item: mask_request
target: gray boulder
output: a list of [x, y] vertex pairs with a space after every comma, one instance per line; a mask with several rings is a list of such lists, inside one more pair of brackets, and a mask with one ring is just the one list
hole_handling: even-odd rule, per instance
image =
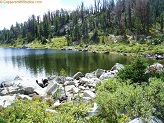
[[151, 123], [163, 123], [163, 121], [162, 121], [156, 117], [154, 117], [148, 122]]
[[76, 85], [76, 82], [74, 81], [65, 81], [64, 86], [72, 85]]
[[164, 54], [163, 56], [161, 55], [157, 55], [156, 58], [158, 60], [163, 60], [164, 58]]
[[12, 94], [22, 94], [27, 95], [35, 93], [34, 92], [34, 88], [32, 87], [23, 87], [13, 86], [9, 86], [11, 87], [6, 87], [1, 90], [0, 93], [1, 96]]
[[77, 72], [73, 77], [73, 79], [81, 79], [79, 78], [83, 77], [85, 76], [81, 73], [83, 72]]
[[12, 95], [0, 96], [0, 106], [2, 106], [6, 108], [7, 107], [11, 105], [12, 103], [13, 105], [16, 99], [17, 101], [18, 97], [20, 97], [24, 99], [26, 98], [27, 99], [31, 100], [32, 98], [26, 95], [19, 95], [16, 94]]
[[[70, 86], [68, 90], [68, 87], [66, 85], [66, 93], [76, 94], [80, 91], [80, 89], [74, 86]], [[69, 94], [67, 94], [67, 95], [68, 95]]]
[[6, 107], [12, 104], [15, 99], [16, 99], [16, 95], [11, 96], [7, 95], [5, 96], [0, 96], [0, 105], [4, 107]]
[[34, 91], [35, 93], [42, 97], [45, 97], [46, 95], [46, 88], [36, 88]]
[[46, 92], [48, 95], [52, 95], [58, 90], [59, 86], [60, 85], [56, 82], [52, 82], [48, 84]]
[[72, 91], [74, 90], [72, 89], [76, 87], [73, 85], [67, 85], [69, 86], [65, 86], [65, 89], [66, 93], [70, 92], [68, 93], [74, 93]]
[[0, 96], [3, 96], [8, 94], [10, 92], [6, 89], [1, 89], [0, 92]]
[[142, 119], [140, 118], [135, 118], [135, 119], [127, 123], [144, 123]]
[[59, 100], [58, 100], [52, 105], [55, 107], [57, 107], [61, 105], [61, 104]]
[[114, 73], [109, 72], [105, 73], [100, 76], [100, 80], [104, 80], [107, 79], [112, 78], [116, 75], [112, 74]]
[[80, 90], [81, 89], [75, 87], [72, 89], [74, 94], [77, 94]]
[[158, 72], [159, 71], [164, 71], [164, 66], [163, 65], [159, 63], [156, 63], [152, 65], [151, 66], [156, 68]]
[[101, 80], [97, 78], [92, 78], [90, 79], [91, 83], [96, 84], [100, 82]]
[[117, 70], [124, 69], [124, 66], [122, 64], [118, 63], [116, 63], [111, 69], [111, 71]]
[[94, 73], [94, 72], [90, 73], [86, 73], [85, 75], [85, 78], [91, 79], [89, 78], [96, 78], [95, 74]]
[[10, 86], [11, 87], [6, 87], [0, 92], [1, 96], [7, 95], [21, 93], [19, 92], [24, 93], [22, 92], [21, 92], [19, 88], [18, 87], [14, 87]]
[[127, 123], [163, 123], [161, 120], [156, 117], [153, 116], [148, 122], [143, 121], [141, 118], [136, 118], [129, 122]]
[[72, 81], [75, 80], [71, 77], [66, 77], [66, 81]]
[[13, 86], [15, 84], [12, 82], [5, 81], [0, 84], [0, 88]]
[[154, 63], [154, 64], [149, 66], [147, 69], [146, 73], [155, 72], [157, 72], [164, 71], [164, 66], [162, 64], [158, 63]]
[[89, 83], [90, 79], [88, 79], [84, 77], [79, 80], [79, 85], [85, 86], [84, 85], [88, 83]]
[[28, 95], [35, 93], [34, 92], [34, 88], [32, 87], [26, 87], [22, 89], [24, 91], [23, 94]]
[[95, 72], [96, 77], [98, 78], [106, 71], [102, 69], [101, 69], [97, 69]]
[[89, 90], [85, 90], [83, 94], [84, 97], [88, 97], [92, 99], [96, 97], [95, 93], [93, 93], [93, 92]]
[[97, 83], [99, 83], [101, 80], [97, 78], [91, 78], [88, 80], [89, 81], [85, 83], [85, 86], [91, 88], [95, 88]]
[[87, 89], [83, 86], [79, 86], [78, 88], [82, 91], [86, 90]]

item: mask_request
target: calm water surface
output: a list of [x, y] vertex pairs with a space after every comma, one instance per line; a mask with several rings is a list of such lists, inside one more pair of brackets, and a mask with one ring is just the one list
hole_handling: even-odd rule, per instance
[[[53, 74], [59, 73], [63, 68], [68, 74], [70, 76], [74, 75], [76, 72], [80, 71], [83, 73], [91, 72], [99, 68], [107, 70], [111, 69], [111, 68], [115, 63], [119, 63], [126, 64], [130, 63], [131, 58], [123, 56], [110, 54], [99, 54], [89, 53], [70, 51], [45, 50], [35, 49], [22, 49], [4, 48], [0, 48], [0, 83], [3, 81], [9, 81], [14, 79], [17, 75], [20, 76], [24, 76], [32, 78], [43, 78]], [[153, 62], [152, 59], [151, 62]]]

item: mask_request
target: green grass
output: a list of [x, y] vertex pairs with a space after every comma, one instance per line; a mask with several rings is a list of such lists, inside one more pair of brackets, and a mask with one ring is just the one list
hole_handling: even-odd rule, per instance
[[[98, 44], [88, 43], [90, 44], [85, 44], [82, 42], [78, 45], [73, 45], [68, 47], [71, 47], [74, 49], [82, 50], [86, 48], [90, 51], [105, 52], [107, 51], [112, 52], [116, 52], [120, 53], [121, 52], [135, 54], [163, 54], [164, 52], [164, 36], [161, 34], [155, 34], [151, 37], [154, 37], [150, 40], [145, 40], [143, 45], [137, 42], [138, 41], [133, 40], [131, 36], [126, 36], [128, 37], [124, 38], [120, 36], [108, 35], [110, 36], [99, 36], [99, 38], [100, 42]], [[14, 44], [4, 44], [0, 46], [7, 47], [11, 46], [13, 47], [17, 47], [21, 48], [22, 46], [26, 45], [33, 49], [38, 48], [44, 49], [47, 48], [52, 49], [56, 49], [58, 50], [63, 48], [67, 48], [68, 46], [68, 43], [65, 37], [55, 37], [57, 38], [53, 38], [45, 44], [43, 44], [38, 40], [36, 39], [31, 43], [29, 45], [25, 39], [17, 39]], [[154, 42], [155, 43], [159, 43], [156, 45], [151, 44]], [[114, 43], [114, 40], [117, 40], [117, 43]], [[153, 28], [151, 31], [154, 32], [155, 32]], [[91, 37], [91, 34], [88, 36]], [[143, 36], [142, 38], [144, 38]]]
[[67, 46], [67, 42], [65, 37], [57, 37], [59, 38], [55, 38], [51, 39], [51, 42], [46, 45], [49, 46], [54, 49], [60, 49], [66, 46]]

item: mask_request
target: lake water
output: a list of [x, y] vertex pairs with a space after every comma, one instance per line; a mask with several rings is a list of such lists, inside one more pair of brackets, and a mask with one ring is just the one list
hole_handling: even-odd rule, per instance
[[[126, 64], [130, 63], [131, 57], [124, 56], [111, 54], [106, 54], [82, 52], [71, 51], [49, 50], [41, 49], [43, 50], [37, 49], [24, 49], [4, 48], [0, 48], [0, 83], [3, 81], [9, 81], [14, 79], [17, 75], [20, 76], [28, 77], [33, 78], [42, 78], [58, 73], [63, 69], [66, 71], [69, 76], [73, 76], [76, 72], [80, 71], [83, 73], [91, 72], [99, 68], [107, 70], [111, 69], [111, 68], [115, 63], [119, 63]], [[152, 60], [149, 61], [153, 62]]]

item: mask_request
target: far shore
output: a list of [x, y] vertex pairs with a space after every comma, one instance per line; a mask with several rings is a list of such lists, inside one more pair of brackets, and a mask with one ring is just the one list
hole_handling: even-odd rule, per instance
[[[42, 45], [38, 47], [37, 46], [35, 47], [28, 46], [24, 45], [20, 46], [16, 46], [18, 47], [10, 46], [0, 46], [0, 48], [15, 48], [32, 49], [41, 49], [58, 50], [68, 50], [84, 52], [98, 53], [109, 54], [116, 54], [125, 56], [140, 57], [147, 58], [151, 58], [157, 60], [162, 60], [163, 62], [164, 58], [164, 53], [153, 53], [153, 51], [135, 52], [137, 53], [131, 52], [126, 52], [128, 51], [124, 48], [125, 50], [120, 51], [116, 51], [112, 49], [111, 48], [110, 46], [106, 45], [89, 45], [81, 46], [77, 45], [67, 46], [60, 46], [60, 48], [56, 48], [47, 46], [46, 45]], [[116, 44], [116, 48], [118, 47]], [[121, 43], [120, 45], [122, 45]]]

